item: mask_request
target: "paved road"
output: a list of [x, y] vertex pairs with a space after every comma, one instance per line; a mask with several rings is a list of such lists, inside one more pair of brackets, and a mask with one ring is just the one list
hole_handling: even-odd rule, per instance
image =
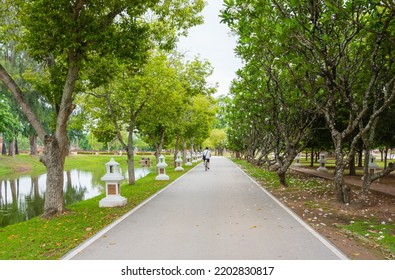
[[342, 253], [259, 186], [226, 157], [213, 157], [211, 170], [205, 172], [202, 163], [174, 182], [154, 197], [131, 212], [65, 256], [64, 259], [115, 260], [129, 259], [150, 260], [254, 260], [264, 259], [277, 260], [281, 259], [292, 260], [300, 259], [311, 260], [347, 259]]

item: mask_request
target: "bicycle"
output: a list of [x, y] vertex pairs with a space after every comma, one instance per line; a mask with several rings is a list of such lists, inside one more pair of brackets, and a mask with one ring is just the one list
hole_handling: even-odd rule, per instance
[[204, 159], [204, 163], [205, 171], [209, 170], [208, 169], [208, 160], [206, 159]]

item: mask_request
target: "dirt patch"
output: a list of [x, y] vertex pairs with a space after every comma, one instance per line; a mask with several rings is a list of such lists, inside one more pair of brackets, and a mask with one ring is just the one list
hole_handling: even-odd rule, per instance
[[[292, 177], [300, 179], [307, 182], [313, 178], [315, 181], [319, 181], [319, 187], [313, 188], [305, 186], [272, 189], [268, 188], [271, 193], [291, 209], [308, 224], [312, 226], [315, 230], [325, 237], [351, 259], [360, 260], [375, 260], [394, 259], [395, 257], [367, 238], [355, 236], [351, 233], [340, 228], [340, 225], [346, 225], [351, 223], [355, 220], [374, 219], [387, 223], [393, 224], [395, 219], [395, 197], [372, 192], [366, 201], [362, 202], [359, 201], [357, 195], [359, 188], [351, 185], [351, 203], [347, 205], [339, 203], [334, 200], [332, 181], [294, 172], [291, 172]], [[391, 187], [395, 186], [395, 176], [394, 180], [386, 179], [386, 183]]]
[[21, 173], [30, 171], [33, 169], [30, 166], [26, 165], [19, 165], [15, 167], [14, 166], [13, 171], [16, 173]]

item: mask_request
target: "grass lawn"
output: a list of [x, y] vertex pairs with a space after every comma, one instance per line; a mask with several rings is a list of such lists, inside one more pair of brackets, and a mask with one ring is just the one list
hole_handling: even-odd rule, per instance
[[19, 155], [15, 157], [4, 156], [0, 156], [0, 176], [10, 175], [16, 173], [40, 173], [45, 172], [45, 166], [40, 162], [38, 157], [34, 157], [29, 155]]
[[[10, 225], [4, 228], [0, 228], [0, 259], [5, 260], [48, 260], [59, 259], [69, 251], [123, 215], [185, 173], [193, 167], [184, 166], [185, 171], [181, 172], [175, 172], [172, 166], [170, 157], [168, 157], [167, 162], [169, 166], [166, 171], [170, 178], [170, 181], [155, 181], [156, 174], [152, 173], [143, 178], [137, 180], [135, 185], [123, 185], [121, 188], [121, 195], [127, 198], [128, 202], [126, 206], [121, 208], [99, 208], [99, 202], [104, 196], [104, 194], [100, 196], [73, 204], [67, 206], [67, 210], [62, 216], [47, 220], [37, 217], [22, 223]], [[67, 158], [66, 162], [65, 169], [69, 169], [82, 166], [86, 169], [103, 166], [112, 156], [74, 156]], [[18, 156], [12, 161], [16, 163], [21, 162], [27, 167], [32, 161], [34, 166], [39, 163], [37, 158], [31, 158], [24, 161], [28, 156]], [[113, 158], [120, 163], [122, 169], [126, 168], [126, 157], [118, 157]], [[5, 170], [11, 170], [3, 165], [0, 168], [0, 172], [6, 174]], [[136, 158], [136, 166], [138, 166], [139, 155]], [[38, 167], [31, 167], [31, 170], [36, 170]], [[0, 162], [5, 158], [1, 157]]]

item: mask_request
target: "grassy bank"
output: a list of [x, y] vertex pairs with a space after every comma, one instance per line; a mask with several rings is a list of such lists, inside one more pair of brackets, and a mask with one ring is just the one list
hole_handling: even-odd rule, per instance
[[18, 173], [40, 173], [45, 172], [45, 166], [40, 162], [38, 157], [35, 157], [27, 155], [19, 155], [15, 157], [4, 156], [0, 156], [0, 176], [3, 176]]
[[[169, 167], [166, 172], [170, 176], [170, 181], [155, 181], [156, 174], [152, 173], [141, 179], [137, 180], [136, 185], [122, 185], [120, 194], [128, 199], [128, 203], [125, 207], [119, 208], [99, 208], [99, 201], [105, 196], [103, 195], [91, 199], [68, 205], [66, 213], [60, 217], [57, 217], [50, 220], [45, 220], [39, 217], [18, 224], [14, 224], [0, 229], [0, 259], [5, 260], [36, 260], [43, 259], [47, 260], [58, 259], [84, 241], [160, 190], [192, 168], [184, 166], [185, 172], [175, 172], [168, 160]], [[66, 159], [66, 168], [82, 167], [88, 169], [104, 165], [112, 156], [77, 156]], [[118, 157], [114, 159], [119, 162], [121, 166], [126, 166], [126, 157]]]
[[[22, 174], [24, 173], [33, 175], [44, 173], [46, 172], [45, 166], [40, 161], [38, 156], [22, 155], [18, 155], [14, 157], [4, 156], [0, 156], [0, 177]], [[87, 170], [92, 169], [103, 168], [105, 171], [105, 165], [112, 157], [119, 163], [122, 170], [127, 170], [127, 159], [126, 155], [121, 156], [107, 155], [102, 155], [98, 156], [94, 155], [74, 155], [66, 158], [65, 165], [65, 170], [69, 170], [75, 168]], [[135, 166], [139, 166], [139, 161], [142, 156], [135, 156]], [[151, 156], [151, 162], [155, 165], [155, 157]], [[166, 160], [172, 160], [169, 155]]]

